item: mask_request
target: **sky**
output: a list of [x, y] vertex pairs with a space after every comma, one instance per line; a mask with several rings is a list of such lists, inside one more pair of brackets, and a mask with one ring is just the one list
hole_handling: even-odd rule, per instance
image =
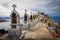
[[48, 14], [52, 16], [58, 16], [56, 15], [60, 16], [60, 0], [0, 0], [0, 17], [10, 16], [11, 12], [13, 9], [12, 5], [15, 4], [16, 4], [17, 8], [16, 6], [16, 11], [21, 15], [19, 16], [23, 16], [25, 12], [25, 9], [27, 9], [27, 13], [30, 14], [32, 13], [30, 12], [35, 13], [36, 12], [37, 14], [38, 10], [40, 12], [45, 12], [43, 13]]

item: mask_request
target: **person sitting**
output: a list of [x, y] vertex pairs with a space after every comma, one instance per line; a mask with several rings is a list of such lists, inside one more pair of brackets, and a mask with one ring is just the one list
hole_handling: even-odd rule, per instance
[[54, 34], [55, 37], [60, 37], [60, 34], [59, 36], [58, 31], [56, 27]]

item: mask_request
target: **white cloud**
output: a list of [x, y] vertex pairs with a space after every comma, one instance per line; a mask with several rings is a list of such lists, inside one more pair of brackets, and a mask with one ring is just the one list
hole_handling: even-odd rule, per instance
[[0, 6], [0, 16], [9, 16], [10, 10], [2, 6]]
[[[9, 16], [10, 15], [13, 8], [11, 7], [13, 4], [16, 4], [17, 6], [16, 9], [19, 12], [20, 16], [23, 16], [24, 15], [24, 11], [26, 9], [28, 10], [28, 14], [30, 14], [31, 10], [32, 12], [44, 11], [45, 12], [45, 11], [47, 12], [50, 13], [50, 11], [52, 11], [53, 12], [52, 9], [56, 9], [56, 7], [49, 7], [48, 5], [50, 4], [50, 6], [52, 5], [50, 4], [52, 2], [52, 0], [0, 0], [0, 8], [1, 10], [0, 10], [0, 13], [2, 13], [2, 14], [0, 14], [0, 17], [2, 15], [2, 16]], [[49, 10], [51, 10], [49, 11]], [[47, 6], [48, 6], [48, 7]]]

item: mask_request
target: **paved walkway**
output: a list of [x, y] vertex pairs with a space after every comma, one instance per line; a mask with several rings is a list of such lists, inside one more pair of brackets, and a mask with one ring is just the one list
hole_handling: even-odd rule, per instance
[[42, 23], [38, 23], [36, 26], [36, 27], [31, 28], [31, 30], [26, 33], [25, 36], [24, 40], [26, 39], [27, 40], [31, 40], [29, 39], [34, 40], [53, 40], [53, 38], [46, 27], [46, 25]]

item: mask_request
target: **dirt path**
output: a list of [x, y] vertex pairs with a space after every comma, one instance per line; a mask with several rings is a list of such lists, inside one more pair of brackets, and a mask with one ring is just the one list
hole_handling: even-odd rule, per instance
[[[30, 29], [32, 30], [28, 31], [24, 31], [26, 32], [25, 37], [21, 40], [55, 40], [53, 38], [46, 27], [47, 26], [43, 23], [39, 23], [34, 27]], [[2, 35], [2, 39], [4, 37], [5, 40], [6, 36], [5, 34], [3, 37]]]
[[35, 26], [37, 27], [30, 28], [32, 29], [25, 34], [25, 38], [23, 39], [27, 39], [36, 40], [53, 40], [53, 38], [46, 27], [44, 26], [47, 26], [42, 23], [39, 23]]

